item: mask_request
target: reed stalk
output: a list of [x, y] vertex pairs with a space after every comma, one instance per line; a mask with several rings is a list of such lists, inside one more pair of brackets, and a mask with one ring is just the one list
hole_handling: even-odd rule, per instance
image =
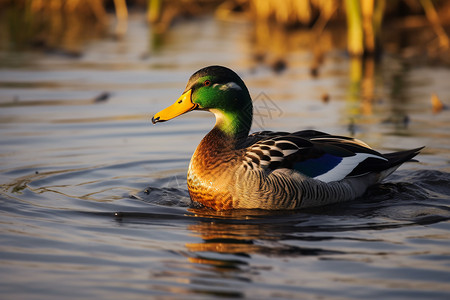
[[162, 0], [148, 0], [147, 13], [147, 18], [148, 22], [152, 23], [156, 23], [160, 18], [162, 11]]
[[362, 56], [364, 52], [363, 26], [361, 12], [360, 0], [345, 0], [346, 11], [347, 13], [348, 34], [347, 41], [348, 47], [348, 51], [351, 55], [358, 56]]
[[435, 8], [431, 0], [420, 0], [421, 3], [425, 11], [426, 15], [438, 37], [440, 47], [445, 48], [443, 49], [448, 49], [450, 44], [448, 35], [446, 33], [442, 26]]
[[128, 11], [125, 0], [114, 0], [114, 2], [116, 13], [117, 20], [116, 31], [116, 35], [117, 37], [121, 37], [126, 33], [127, 29]]

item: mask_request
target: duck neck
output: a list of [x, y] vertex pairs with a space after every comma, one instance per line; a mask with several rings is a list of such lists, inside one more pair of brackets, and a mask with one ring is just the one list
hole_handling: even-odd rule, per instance
[[244, 109], [240, 111], [236, 112], [224, 112], [220, 110], [211, 110], [215, 115], [216, 119], [216, 123], [213, 130], [210, 132], [221, 132], [225, 139], [237, 141], [248, 136], [252, 122], [252, 110], [250, 106], [250, 109]]

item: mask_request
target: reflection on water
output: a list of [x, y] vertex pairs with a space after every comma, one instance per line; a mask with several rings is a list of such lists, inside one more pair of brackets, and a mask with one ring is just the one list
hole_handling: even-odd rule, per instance
[[[433, 91], [448, 105], [447, 69], [409, 67], [387, 55], [378, 66], [371, 61], [349, 62], [341, 52], [327, 49], [317, 73], [311, 74], [313, 54], [287, 47], [279, 51], [287, 67], [279, 75], [255, 61], [255, 53], [247, 51], [254, 29], [245, 24], [223, 23], [207, 18], [184, 23], [165, 35], [157, 51], [149, 46], [151, 38], [143, 23], [143, 18], [131, 17], [128, 27], [129, 33], [121, 41], [105, 40], [91, 41], [81, 57], [73, 58], [50, 54], [1, 52], [3, 59], [0, 71], [0, 291], [3, 299], [118, 298], [143, 299], [149, 297], [203, 299], [220, 298], [279, 299], [339, 298], [366, 299], [393, 298], [449, 298], [449, 220], [450, 142], [448, 109], [433, 113], [429, 100]], [[261, 102], [254, 128], [291, 131], [311, 128], [345, 135], [351, 133], [384, 152], [426, 146], [419, 163], [406, 164], [386, 182], [373, 188], [361, 199], [348, 203], [301, 211], [244, 211], [216, 212], [191, 206], [186, 186], [186, 173], [191, 155], [200, 140], [214, 124], [208, 113], [194, 113], [157, 127], [151, 127], [150, 116], [178, 97], [191, 73], [206, 64], [224, 64], [236, 69], [246, 81], [255, 101], [266, 101], [276, 113], [268, 114]]]
[[[151, 273], [151, 278], [158, 281], [152, 287], [177, 293], [198, 294], [233, 297], [259, 296], [263, 298], [281, 297], [294, 298], [302, 296], [320, 295], [324, 297], [336, 297], [336, 290], [341, 296], [358, 298], [364, 295], [370, 298], [375, 298], [387, 293], [391, 296], [414, 297], [419, 293], [423, 297], [443, 296], [450, 291], [447, 285], [448, 268], [442, 264], [447, 258], [448, 221], [450, 216], [450, 210], [441, 199], [449, 192], [448, 187], [438, 195], [433, 190], [438, 179], [446, 182], [450, 179], [448, 174], [434, 171], [428, 172], [417, 171], [409, 175], [409, 183], [388, 183], [370, 191], [367, 199], [362, 199], [351, 205], [343, 204], [301, 212], [239, 211], [217, 212], [201, 209], [188, 209], [187, 228], [198, 241], [185, 243], [186, 250], [182, 250], [179, 255], [186, 257], [186, 261], [167, 265], [167, 272]], [[440, 229], [431, 236], [427, 232], [431, 225]], [[163, 285], [177, 285], [176, 291]], [[402, 172], [399, 178], [408, 176], [408, 172]], [[417, 274], [428, 274], [433, 280]], [[358, 275], [366, 272], [379, 275]]]
[[[328, 207], [311, 209], [301, 213], [293, 211], [270, 212], [264, 211], [237, 211], [217, 212], [194, 209], [189, 210], [196, 217], [205, 220], [187, 227], [202, 238], [202, 243], [190, 244], [186, 245], [189, 250], [197, 252], [209, 251], [223, 253], [269, 254], [273, 255], [286, 256], [349, 254], [344, 252], [313, 248], [305, 248], [283, 245], [283, 241], [289, 240], [294, 241], [318, 242], [335, 239], [335, 233], [351, 231], [350, 235], [357, 231], [372, 230], [382, 230], [435, 223], [448, 220], [450, 216], [449, 208], [433, 201], [429, 201], [431, 194], [437, 194], [432, 190], [437, 180], [445, 182], [449, 180], [447, 173], [433, 172], [416, 172], [410, 180], [414, 183], [387, 183], [379, 187], [370, 189], [366, 199], [358, 204], [354, 203], [350, 206], [345, 204], [335, 205]], [[447, 187], [437, 195], [444, 198], [447, 193]], [[425, 174], [428, 181], [423, 177]]]

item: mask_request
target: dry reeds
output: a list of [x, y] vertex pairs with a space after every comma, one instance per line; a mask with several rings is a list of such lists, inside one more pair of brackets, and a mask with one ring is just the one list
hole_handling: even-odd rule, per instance
[[258, 22], [263, 21], [275, 22], [285, 26], [295, 26], [299, 24], [306, 26], [310, 26], [314, 24], [318, 18], [322, 18], [321, 21], [329, 19], [334, 13], [339, 5], [339, 0], [287, 0], [283, 1], [275, 0], [243, 0], [239, 2], [247, 4], [253, 18]]
[[[399, 5], [415, 12], [416, 22], [419, 14], [422, 24], [430, 24], [436, 36], [439, 50], [448, 50], [450, 46], [450, 39], [442, 24], [443, 19], [448, 22], [450, 18], [449, 10], [450, 6], [448, 1], [419, 0], [387, 1], [383, 0], [0, 0], [0, 6], [4, 14], [5, 8], [16, 8], [15, 16], [21, 15], [30, 31], [39, 31], [35, 28], [52, 27], [55, 32], [58, 26], [62, 28], [67, 19], [72, 19], [73, 27], [77, 19], [81, 23], [91, 22], [100, 26], [107, 24], [109, 17], [106, 8], [114, 8], [115, 16], [117, 21], [116, 36], [121, 36], [125, 34], [127, 29], [128, 7], [132, 6], [147, 10], [147, 19], [153, 26], [154, 32], [163, 32], [169, 29], [173, 20], [179, 16], [194, 15], [218, 9], [221, 17], [228, 17], [237, 12], [257, 23], [275, 24], [280, 27], [288, 30], [300, 27], [310, 29], [319, 37], [329, 22], [341, 22], [347, 19], [347, 45], [349, 53], [354, 56], [363, 56], [377, 54], [381, 48], [381, 40], [383, 33], [382, 24], [387, 15], [390, 19], [400, 12]], [[406, 17], [402, 16], [401, 22], [406, 22]]]

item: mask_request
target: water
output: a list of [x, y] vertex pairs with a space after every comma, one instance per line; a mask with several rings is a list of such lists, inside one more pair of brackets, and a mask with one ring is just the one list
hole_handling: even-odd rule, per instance
[[[247, 24], [224, 23], [208, 18], [186, 22], [170, 31], [159, 48], [152, 48], [148, 31], [141, 17], [132, 17], [129, 34], [123, 40], [98, 39], [85, 44], [81, 58], [27, 51], [10, 53], [2, 47], [0, 74], [0, 291], [2, 299], [149, 299], [201, 299], [224, 298], [273, 299], [393, 299], [447, 299], [450, 295], [450, 166], [450, 126], [449, 109], [433, 114], [430, 101], [432, 91], [448, 104], [450, 97], [448, 82], [450, 69], [405, 65], [387, 54], [374, 73], [359, 84], [351, 82], [350, 62], [342, 51], [329, 52], [317, 80], [309, 75], [310, 52], [302, 49], [285, 53], [289, 68], [279, 75], [251, 60], [250, 52], [252, 28]], [[206, 113], [193, 113], [156, 126], [150, 124], [151, 115], [177, 100], [192, 72], [210, 63], [226, 65], [241, 73], [255, 100], [254, 130], [297, 130], [312, 128], [336, 134], [353, 134], [383, 152], [426, 146], [417, 163], [405, 164], [383, 184], [371, 188], [363, 198], [349, 203], [302, 211], [284, 212], [243, 211], [215, 212], [190, 207], [185, 178], [191, 154], [215, 121]], [[329, 95], [329, 101], [322, 101], [324, 93]]]

